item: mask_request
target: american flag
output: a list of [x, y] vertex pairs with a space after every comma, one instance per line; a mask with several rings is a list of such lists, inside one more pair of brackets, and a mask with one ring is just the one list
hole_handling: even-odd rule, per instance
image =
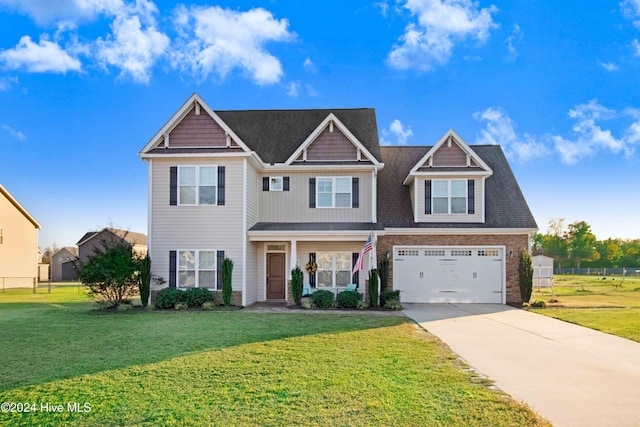
[[364, 267], [364, 258], [365, 254], [372, 250], [372, 243], [371, 234], [366, 241], [361, 251], [352, 271], [352, 276], [358, 271], [363, 269]]

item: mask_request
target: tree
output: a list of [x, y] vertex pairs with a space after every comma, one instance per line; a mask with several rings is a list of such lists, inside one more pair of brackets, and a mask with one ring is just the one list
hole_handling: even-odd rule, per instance
[[222, 292], [223, 304], [226, 306], [230, 306], [232, 299], [232, 278], [233, 266], [234, 264], [232, 260], [228, 258], [224, 258], [222, 262], [221, 268]]
[[42, 257], [42, 263], [47, 264], [51, 264], [51, 258], [59, 249], [55, 243], [51, 246], [49, 246], [43, 249], [41, 249]]
[[590, 225], [584, 221], [580, 221], [569, 224], [568, 239], [568, 247], [570, 255], [577, 260], [577, 267], [580, 268], [581, 259], [588, 260], [597, 259], [599, 255], [595, 249], [597, 240], [591, 229]]
[[78, 275], [82, 283], [89, 288], [90, 295], [102, 297], [109, 307], [115, 307], [126, 302], [126, 298], [136, 294], [139, 284], [140, 260], [135, 257], [129, 244], [110, 240], [102, 240], [100, 244], [84, 263], [77, 263]]
[[141, 302], [144, 307], [147, 307], [149, 300], [150, 291], [151, 271], [151, 260], [148, 254], [144, 258], [139, 260], [139, 274], [138, 278], [139, 282], [139, 291]]
[[519, 285], [522, 302], [529, 302], [532, 294], [533, 272], [532, 259], [529, 253], [525, 250], [521, 250], [519, 256], [519, 264], [518, 268], [519, 280]]
[[291, 285], [292, 297], [296, 305], [300, 305], [302, 296], [303, 288], [303, 273], [297, 265], [291, 272]]

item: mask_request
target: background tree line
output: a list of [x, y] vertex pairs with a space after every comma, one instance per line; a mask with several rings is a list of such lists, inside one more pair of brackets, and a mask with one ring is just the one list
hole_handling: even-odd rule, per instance
[[565, 218], [554, 218], [549, 223], [547, 234], [535, 233], [533, 239], [533, 254], [553, 257], [556, 261], [556, 266], [584, 268], [589, 267], [640, 267], [640, 239], [617, 239], [609, 238], [605, 240], [598, 240], [591, 230], [591, 226], [584, 221], [577, 221], [565, 226]]

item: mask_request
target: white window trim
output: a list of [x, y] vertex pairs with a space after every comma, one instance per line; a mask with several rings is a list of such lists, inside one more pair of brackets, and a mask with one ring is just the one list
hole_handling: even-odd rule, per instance
[[[283, 191], [284, 187], [284, 181], [282, 176], [271, 176], [267, 179], [269, 179], [269, 190], [270, 192], [274, 191], [278, 192], [279, 191]], [[275, 188], [277, 189], [272, 188], [272, 180], [279, 180], [280, 184], [280, 188], [279, 189]]]
[[332, 263], [331, 267], [332, 277], [332, 286], [320, 286], [318, 276], [319, 271], [329, 271], [329, 270], [320, 269], [319, 265], [316, 274], [316, 285], [317, 289], [332, 289], [345, 287], [341, 285], [340, 286], [336, 285], [337, 279], [337, 271], [348, 271], [346, 270], [336, 270], [336, 254], [347, 254], [349, 262], [349, 266], [348, 270], [350, 275], [350, 279], [349, 284], [353, 280], [353, 276], [351, 275], [352, 269], [352, 262], [351, 258], [352, 256], [352, 252], [344, 251], [317, 251], [316, 254], [316, 260], [318, 259], [320, 254], [326, 253], [331, 255]]
[[[436, 198], [444, 198], [444, 196], [440, 197], [436, 197], [433, 187], [431, 193], [431, 207], [432, 215], [453, 215], [457, 216], [464, 215], [468, 215], [468, 179], [432, 179], [432, 187], [435, 182], [447, 182], [447, 213], [435, 213], [435, 204], [434, 202]], [[451, 208], [452, 204], [452, 181], [463, 181], [465, 193], [464, 197], [465, 201], [465, 207], [464, 212], [458, 213], [453, 213]]]
[[183, 252], [194, 252], [195, 254], [194, 262], [195, 274], [194, 276], [195, 280], [195, 284], [194, 288], [200, 288], [199, 283], [199, 274], [200, 270], [199, 265], [199, 260], [200, 252], [214, 252], [214, 269], [212, 270], [207, 269], [201, 271], [213, 271], [214, 281], [214, 287], [203, 288], [210, 290], [217, 290], [217, 272], [219, 268], [217, 262], [218, 250], [212, 249], [178, 249], [176, 252], [176, 286], [178, 289], [185, 290], [193, 287], [184, 287], [180, 286], [180, 271], [191, 271], [189, 270], [180, 269], [180, 254]]
[[[177, 184], [177, 206], [216, 206], [218, 201], [218, 193], [219, 189], [218, 176], [218, 166], [213, 164], [205, 164], [201, 165], [178, 165]], [[199, 196], [200, 196], [199, 188], [200, 186], [200, 168], [215, 168], [215, 185], [214, 204], [200, 204]], [[181, 168], [195, 168], [196, 171], [195, 176], [195, 203], [182, 203], [181, 198], [181, 194], [180, 189], [181, 187], [180, 182]]]
[[[353, 202], [353, 195], [352, 188], [353, 176], [316, 176], [316, 208], [323, 209], [351, 209]], [[349, 206], [341, 207], [336, 207], [336, 196], [337, 192], [336, 179], [349, 179]], [[320, 206], [319, 199], [320, 192], [319, 189], [319, 181], [322, 179], [332, 179], [332, 206]], [[347, 194], [345, 193], [338, 193], [341, 194]], [[321, 194], [327, 194], [326, 192]]]

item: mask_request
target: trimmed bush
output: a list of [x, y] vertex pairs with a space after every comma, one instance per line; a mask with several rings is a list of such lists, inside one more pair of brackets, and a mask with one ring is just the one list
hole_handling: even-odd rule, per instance
[[188, 305], [184, 303], [177, 303], [174, 308], [176, 309], [174, 310], [184, 310], [188, 309]]
[[176, 304], [182, 302], [182, 296], [183, 292], [175, 288], [163, 288], [158, 294], [156, 299], [155, 306], [160, 309], [170, 309], [174, 308]]
[[369, 305], [372, 307], [378, 306], [379, 304], [378, 276], [376, 269], [371, 269], [369, 275], [369, 284], [368, 288], [369, 292]]
[[325, 290], [320, 290], [313, 292], [310, 298], [314, 306], [319, 309], [328, 309], [333, 307], [334, 303], [334, 295], [331, 291]]
[[296, 266], [291, 272], [291, 281], [292, 297], [296, 305], [300, 305], [302, 296], [303, 286], [303, 274], [299, 267]]
[[222, 298], [224, 306], [228, 306], [231, 304], [232, 296], [232, 278], [233, 266], [234, 264], [232, 260], [228, 258], [224, 258], [222, 262], [221, 270], [222, 282]]
[[148, 253], [143, 259], [139, 260], [139, 274], [138, 278], [139, 282], [139, 289], [140, 299], [143, 307], [147, 307], [149, 300], [150, 291], [151, 269], [151, 261]]
[[519, 277], [519, 285], [522, 302], [529, 302], [530, 300], [533, 288], [532, 286], [533, 280], [533, 272], [532, 259], [529, 253], [524, 250], [520, 250], [518, 271]]
[[361, 301], [361, 296], [358, 292], [354, 291], [344, 291], [337, 294], [337, 302], [339, 307], [346, 308], [359, 308]]
[[206, 302], [213, 301], [213, 296], [210, 291], [204, 288], [190, 288], [182, 292], [181, 302], [184, 302], [189, 307], [200, 307]]
[[206, 311], [210, 311], [215, 309], [216, 305], [213, 301], [207, 301], [202, 304], [202, 309]]
[[380, 294], [381, 305], [385, 308], [391, 309], [395, 310], [399, 310], [403, 308], [400, 303], [400, 290], [391, 291], [393, 290], [388, 290], [383, 292]]
[[[386, 255], [378, 265], [378, 270], [380, 278], [380, 286], [381, 294], [386, 291], [388, 286], [389, 268], [389, 259]], [[382, 298], [380, 303], [383, 304]]]

